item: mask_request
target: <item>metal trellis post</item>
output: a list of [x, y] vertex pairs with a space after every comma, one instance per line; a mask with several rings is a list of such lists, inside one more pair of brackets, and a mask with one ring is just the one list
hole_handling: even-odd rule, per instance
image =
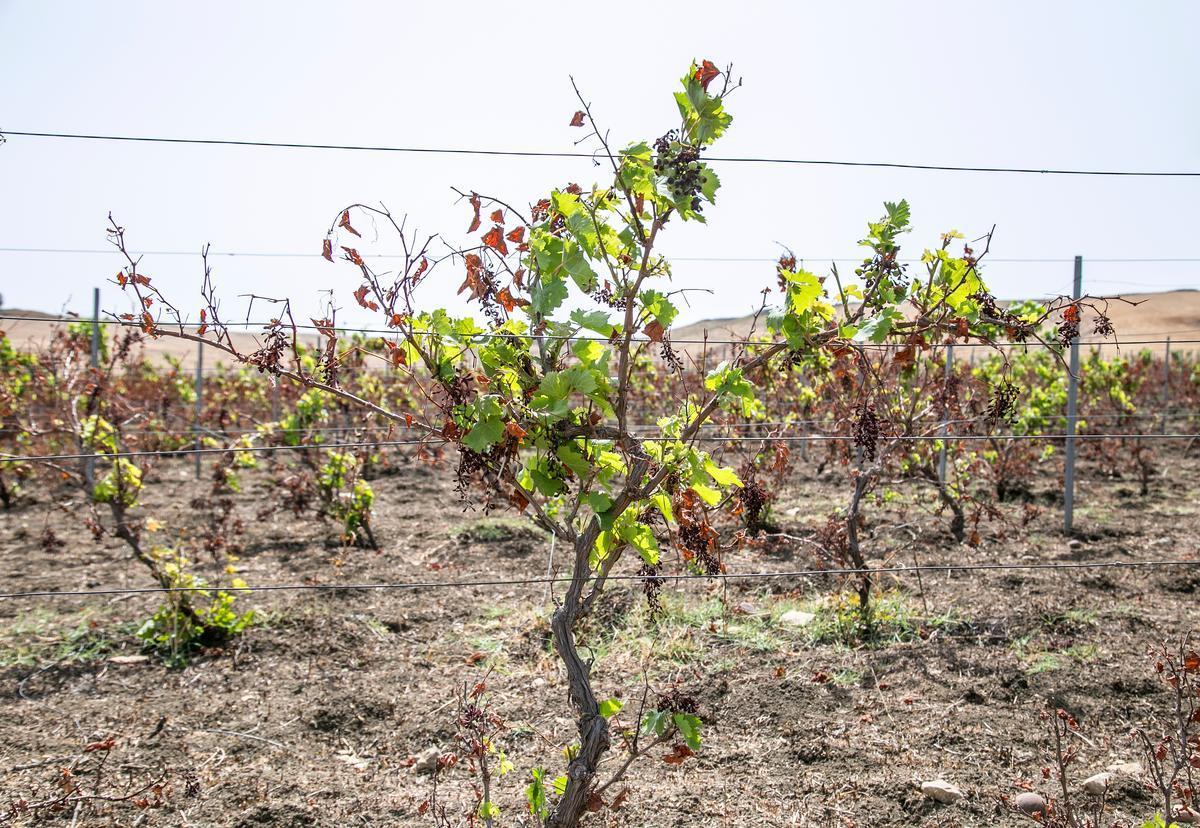
[[1169, 409], [1171, 401], [1170, 390], [1171, 366], [1170, 362], [1171, 358], [1171, 339], [1168, 335], [1165, 342], [1164, 361], [1163, 390], [1162, 419], [1162, 433], [1166, 435], [1168, 425]]
[[[1079, 337], [1077, 332], [1071, 340], [1070, 347], [1065, 448], [1064, 493], [1064, 529], [1069, 535], [1073, 530], [1074, 489], [1076, 449], [1075, 433], [1076, 429], [1079, 362]], [[1076, 256], [1074, 262], [1073, 299], [1077, 301], [1082, 296], [1082, 256]]]
[[[93, 369], [98, 369], [99, 365], [100, 335], [99, 317], [100, 299], [100, 288], [94, 288], [93, 295], [93, 320], [91, 342], [90, 364]], [[94, 484], [95, 474], [95, 458], [87, 458], [84, 463], [84, 474], [86, 482], [90, 489]], [[98, 429], [92, 428], [93, 445], [89, 449], [94, 453], [95, 449], [94, 440]]]
[[[201, 423], [203, 383], [203, 356], [204, 350], [203, 343], [197, 343], [197, 360], [195, 380], [194, 425], [196, 445], [197, 450], [202, 448]], [[202, 473], [202, 454], [198, 453], [195, 456], [195, 479], [200, 480]]]
[[[940, 448], [939, 457], [939, 482], [944, 488], [947, 478], [947, 443], [943, 441]], [[950, 385], [951, 376], [953, 371], [953, 345], [949, 343], [946, 347], [946, 356], [944, 385], [947, 390]], [[944, 417], [939, 429], [939, 436], [944, 437], [948, 434], [948, 422]]]

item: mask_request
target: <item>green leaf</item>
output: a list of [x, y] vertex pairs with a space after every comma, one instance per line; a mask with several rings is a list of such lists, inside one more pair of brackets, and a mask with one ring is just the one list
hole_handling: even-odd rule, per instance
[[576, 449], [568, 444], [557, 447], [556, 454], [563, 464], [578, 476], [581, 480], [585, 480], [590, 475], [591, 467], [585, 457]]
[[552, 785], [554, 790], [557, 795], [562, 796], [566, 791], [568, 780], [567, 776], [563, 775], [554, 778]]
[[[625, 522], [619, 522], [615, 529], [617, 536], [636, 550], [647, 565], [654, 566], [658, 563], [660, 554], [658, 545], [651, 528], [645, 524], [632, 520]], [[622, 516], [632, 513], [627, 511]]]
[[623, 709], [625, 702], [619, 699], [613, 698], [600, 702], [599, 707], [599, 711], [601, 716], [607, 719], [617, 714]]
[[544, 495], [549, 497], [557, 495], [562, 489], [563, 485], [561, 481], [549, 475], [540, 469], [532, 468], [529, 471], [533, 482], [537, 490]]
[[[613, 503], [612, 499], [608, 494], [601, 492], [589, 492], [584, 498], [593, 511], [599, 515], [608, 511], [612, 507]], [[601, 527], [607, 529], [611, 527]]]
[[531, 782], [526, 788], [526, 797], [530, 812], [533, 816], [543, 819], [548, 815], [548, 811], [544, 781], [546, 770], [536, 767], [531, 770]]
[[463, 444], [477, 453], [482, 454], [499, 441], [503, 435], [505, 426], [504, 422], [496, 417], [490, 419], [482, 420], [474, 425], [463, 440]]
[[701, 742], [700, 731], [701, 723], [699, 718], [691, 714], [675, 713], [673, 719], [676, 726], [679, 730], [689, 748], [695, 751], [700, 749]]
[[707, 505], [713, 506], [720, 502], [721, 496], [719, 491], [698, 483], [693, 483], [691, 487]]
[[720, 486], [725, 487], [735, 486], [740, 487], [744, 485], [734, 469], [730, 467], [719, 467], [710, 459], [705, 459], [705, 469], [716, 483]]
[[670, 713], [652, 709], [645, 712], [642, 723], [642, 732], [659, 736], [664, 735], [671, 721], [671, 717]]
[[480, 803], [479, 810], [479, 815], [481, 819], [488, 820], [494, 820], [500, 817], [500, 809], [495, 803], [485, 800]]
[[541, 277], [535, 281], [531, 289], [531, 300], [530, 307], [533, 312], [542, 316], [551, 316], [566, 299], [568, 295], [568, 289], [564, 279], [556, 274], [543, 273]]
[[610, 321], [608, 313], [600, 310], [587, 311], [576, 309], [570, 313], [570, 319], [582, 328], [595, 332], [608, 338], [612, 334], [614, 327]]
[[824, 288], [819, 278], [813, 273], [801, 270], [793, 273], [788, 271], [783, 274], [787, 283], [788, 307], [790, 312], [799, 316], [811, 310], [824, 293]]
[[639, 295], [639, 299], [647, 313], [651, 314], [656, 321], [662, 326], [664, 330], [668, 329], [678, 314], [678, 310], [663, 293], [652, 289], [642, 290]]
[[670, 498], [668, 495], [662, 492], [658, 492], [651, 496], [651, 500], [656, 506], [665, 520], [669, 523], [674, 521], [673, 511]]

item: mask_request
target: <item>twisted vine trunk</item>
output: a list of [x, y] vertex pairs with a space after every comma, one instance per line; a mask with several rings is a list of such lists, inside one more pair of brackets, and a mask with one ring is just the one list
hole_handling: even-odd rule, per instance
[[596, 778], [599, 762], [610, 745], [608, 721], [599, 713], [599, 706], [590, 681], [590, 664], [583, 661], [577, 651], [573, 627], [580, 616], [584, 590], [589, 574], [589, 556], [600, 530], [594, 519], [575, 542], [571, 581], [563, 604], [555, 610], [551, 620], [552, 634], [556, 649], [567, 673], [569, 699], [578, 717], [579, 750], [568, 765], [566, 790], [546, 821], [547, 828], [575, 828], [586, 809]]

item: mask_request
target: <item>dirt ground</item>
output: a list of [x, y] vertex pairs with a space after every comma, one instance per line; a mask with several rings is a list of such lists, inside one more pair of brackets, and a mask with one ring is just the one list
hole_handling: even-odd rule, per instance
[[[656, 692], [676, 686], [698, 699], [705, 743], [696, 756], [673, 766], [656, 754], [634, 764], [622, 808], [592, 814], [587, 824], [603, 826], [1031, 826], [1003, 803], [1025, 790], [1052, 791], [1042, 775], [1046, 742], [1038, 713], [1052, 706], [1068, 709], [1080, 721], [1074, 784], [1115, 763], [1140, 760], [1128, 732], [1170, 703], [1147, 649], [1200, 626], [1200, 565], [1178, 568], [934, 573], [885, 581], [880, 640], [870, 646], [848, 646], [837, 633], [836, 579], [828, 576], [749, 581], [668, 583], [663, 616], [652, 621], [640, 594], [620, 583], [584, 635], [601, 698], [622, 697], [635, 709], [645, 675]], [[158, 603], [153, 595], [0, 600], [0, 824], [139, 826], [389, 826], [431, 824], [416, 814], [431, 785], [413, 761], [429, 749], [453, 747], [457, 690], [486, 678], [494, 709], [508, 724], [498, 742], [517, 769], [497, 781], [502, 825], [529, 825], [523, 792], [531, 766], [559, 774], [574, 729], [546, 625], [553, 602], [541, 584], [514, 588], [265, 592], [240, 599], [262, 612], [261, 621], [230, 646], [197, 654], [184, 668], [129, 658], [141, 652], [133, 632]], [[342, 548], [332, 524], [283, 512], [261, 519], [266, 470], [246, 473], [236, 513], [246, 522], [237, 564], [249, 584], [322, 584], [536, 577], [547, 572], [549, 541], [511, 518], [465, 513], [444, 470], [409, 462], [375, 481], [378, 551]], [[1070, 542], [1060, 532], [1061, 484], [1050, 475], [1034, 481], [1032, 509], [1004, 503], [1008, 521], [982, 525], [978, 548], [953, 543], [941, 518], [902, 499], [868, 509], [871, 548], [892, 551], [893, 563], [1123, 561], [1200, 558], [1200, 462], [1178, 464], [1142, 498], [1135, 483], [1084, 477], [1079, 496], [1081, 532]], [[146, 572], [112, 539], [99, 542], [40, 493], [3, 515], [0, 525], [2, 592], [151, 585]], [[797, 570], [813, 566], [811, 529], [845, 498], [841, 472], [817, 479], [809, 468], [782, 492], [775, 511], [784, 534], [727, 558], [729, 571]], [[162, 524], [154, 539], [185, 546], [202, 532], [208, 483], [193, 481], [190, 462], [170, 460], [154, 470], [141, 512]], [[65, 768], [108, 797], [35, 817], [18, 806], [57, 798]], [[1154, 800], [1134, 777], [1117, 776], [1109, 798], [1114, 815], [1131, 820], [1153, 815]], [[438, 796], [451, 807], [469, 802], [470, 779], [460, 766], [443, 779]], [[955, 783], [967, 796], [955, 805], [938, 804], [919, 793], [919, 782], [939, 778]], [[793, 608], [816, 613], [806, 626], [787, 626], [780, 618]], [[193, 552], [199, 572], [218, 574], [225, 561]], [[64, 545], [47, 550], [40, 540], [48, 524]], [[159, 792], [138, 793], [166, 775]], [[86, 749], [111, 738], [111, 750]]]

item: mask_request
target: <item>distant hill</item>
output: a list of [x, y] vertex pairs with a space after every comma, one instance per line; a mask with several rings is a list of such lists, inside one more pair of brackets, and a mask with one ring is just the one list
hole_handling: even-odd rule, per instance
[[[0, 330], [5, 331], [18, 349], [25, 350], [37, 349], [49, 342], [56, 325], [40, 321], [13, 321], [0, 319]], [[156, 340], [145, 336], [142, 346], [147, 356], [151, 358], [173, 357], [181, 360], [184, 366], [195, 366], [198, 344], [164, 335]], [[0, 309], [0, 316], [19, 316], [50, 320], [61, 324], [84, 320], [36, 311], [17, 309]], [[253, 333], [233, 332], [232, 337], [238, 348], [244, 352], [257, 351], [259, 338]], [[234, 364], [234, 360], [212, 348], [205, 348], [204, 367], [214, 367], [219, 364], [228, 365]], [[300, 336], [301, 341], [311, 345], [315, 340], [315, 336]], [[110, 335], [117, 330], [116, 325], [106, 325], [105, 329]]]
[[[1151, 293], [1122, 293], [1123, 298], [1139, 304], [1133, 305], [1120, 301], [1110, 301], [1109, 316], [1117, 332], [1118, 340], [1162, 339], [1169, 335], [1176, 340], [1200, 340], [1200, 291], [1188, 289]], [[708, 320], [672, 329], [671, 336], [673, 340], [725, 340], [742, 338], [750, 331], [753, 316]], [[679, 347], [696, 356], [703, 346], [691, 344]], [[1080, 329], [1085, 332], [1081, 338], [1086, 341], [1097, 338], [1088, 335], [1087, 317]], [[1101, 349], [1106, 355], [1116, 353], [1117, 345], [1106, 345]], [[1200, 350], [1200, 345], [1181, 343], [1180, 348], [1186, 350]], [[1136, 351], [1142, 347], [1163, 347], [1131, 345], [1127, 349]], [[765, 318], [760, 320], [758, 330], [762, 331], [765, 325]]]
[[[1200, 290], [1175, 290], [1155, 293], [1124, 293], [1124, 298], [1139, 304], [1114, 301], [1110, 304], [1110, 317], [1121, 341], [1148, 339], [1200, 340]], [[698, 359], [705, 350], [704, 345], [689, 341], [741, 339], [750, 331], [752, 316], [708, 320], [672, 329], [671, 339], [679, 343], [675, 349]], [[4, 330], [19, 349], [32, 349], [48, 341], [53, 325], [38, 321], [16, 321], [0, 320], [0, 330]], [[152, 357], [170, 356], [181, 359], [184, 365], [194, 365], [197, 345], [167, 336], [156, 340], [147, 338], [144, 343], [145, 352]], [[42, 312], [13, 309], [0, 309], [0, 315], [26, 316], [62, 322], [77, 321]], [[239, 348], [246, 352], [258, 349], [258, 337], [253, 333], [233, 333]], [[233, 361], [211, 348], [205, 351], [205, 365], [229, 364]], [[708, 348], [708, 356], [719, 359], [724, 347], [715, 344]], [[1178, 349], [1200, 351], [1200, 345], [1180, 343]], [[1107, 356], [1116, 353], [1118, 346], [1110, 344], [1101, 349]], [[315, 336], [302, 336], [306, 345], [315, 342]], [[1124, 350], [1133, 351], [1149, 346], [1129, 345]], [[759, 331], [765, 330], [765, 318], [759, 321]], [[1082, 330], [1089, 330], [1086, 318]], [[1084, 339], [1093, 339], [1085, 333]]]

